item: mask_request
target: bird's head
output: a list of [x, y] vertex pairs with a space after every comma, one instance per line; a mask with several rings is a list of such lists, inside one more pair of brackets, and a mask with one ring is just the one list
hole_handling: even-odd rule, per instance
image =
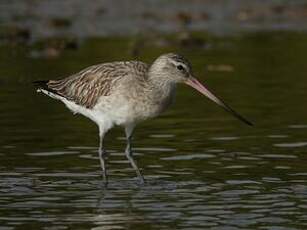
[[176, 83], [185, 82], [191, 75], [192, 77], [192, 70], [189, 61], [182, 56], [174, 53], [170, 53], [162, 55], [155, 60], [150, 69], [154, 74], [161, 81], [172, 83]]
[[229, 106], [211, 92], [208, 89], [205, 85], [199, 82], [193, 75], [191, 65], [189, 61], [181, 55], [173, 53], [170, 53], [159, 56], [150, 67], [149, 72], [154, 73], [153, 75], [157, 76], [160, 81], [172, 83], [184, 83], [190, 86], [198, 91], [204, 95], [230, 113], [243, 122], [251, 126], [254, 125], [253, 124], [236, 112]]

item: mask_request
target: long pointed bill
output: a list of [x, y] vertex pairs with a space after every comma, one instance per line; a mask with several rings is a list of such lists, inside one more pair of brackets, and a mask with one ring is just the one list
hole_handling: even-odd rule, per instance
[[194, 77], [190, 77], [184, 82], [188, 85], [199, 91], [201, 93], [216, 103], [237, 118], [248, 125], [253, 126], [253, 124], [236, 112], [230, 107], [212, 93], [202, 84], [196, 79]]

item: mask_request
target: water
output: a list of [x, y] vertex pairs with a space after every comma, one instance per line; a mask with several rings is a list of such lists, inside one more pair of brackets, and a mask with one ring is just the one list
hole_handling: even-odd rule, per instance
[[136, 130], [133, 144], [136, 158], [148, 183], [140, 186], [123, 153], [125, 145], [123, 130], [119, 129], [112, 130], [106, 141], [110, 154], [108, 165], [110, 176], [110, 183], [107, 189], [102, 184], [96, 149], [98, 140], [96, 126], [82, 116], [73, 116], [63, 105], [41, 95], [36, 94], [30, 82], [36, 79], [45, 79], [68, 75], [88, 65], [109, 60], [129, 59], [130, 39], [93, 39], [84, 42], [77, 51], [65, 51], [59, 58], [31, 58], [33, 48], [4, 45], [0, 46], [0, 102], [0, 229], [96, 229], [291, 229], [307, 229], [307, 145], [306, 72], [307, 34], [268, 33], [247, 35], [228, 38], [210, 38], [204, 48], [181, 48], [177, 46], [144, 46], [139, 59], [150, 61], [160, 53], [176, 49], [185, 54], [193, 63], [196, 75], [237, 110], [256, 124], [254, 128], [245, 126], [192, 90], [183, 86], [179, 86], [176, 105], [161, 117], [141, 124]]

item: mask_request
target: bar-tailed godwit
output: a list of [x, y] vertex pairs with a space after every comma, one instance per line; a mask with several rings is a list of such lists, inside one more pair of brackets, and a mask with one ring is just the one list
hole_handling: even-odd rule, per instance
[[89, 118], [97, 124], [99, 129], [99, 157], [101, 165], [104, 182], [108, 182], [106, 167], [106, 152], [103, 141], [106, 133], [115, 125], [124, 126], [127, 140], [127, 144], [125, 152], [127, 157], [143, 184], [144, 179], [133, 158], [131, 143], [132, 134], [135, 127], [138, 123], [149, 118], [155, 117], [164, 111], [172, 102], [174, 98], [177, 83], [184, 83], [194, 88], [222, 107], [240, 120], [249, 125], [253, 125], [251, 123], [233, 110], [220, 99], [212, 94], [206, 87], [193, 77], [191, 66], [188, 60], [179, 54], [169, 53], [159, 56], [151, 65], [138, 61], [125, 61], [106, 63], [91, 66], [81, 71], [66, 78], [58, 80], [47, 80], [34, 82], [38, 87], [37, 91], [45, 94], [55, 99], [62, 101], [72, 112], [81, 114]]

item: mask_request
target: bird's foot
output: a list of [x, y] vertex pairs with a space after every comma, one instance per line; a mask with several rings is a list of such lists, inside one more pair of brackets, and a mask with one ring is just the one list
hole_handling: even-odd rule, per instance
[[108, 184], [108, 178], [106, 172], [107, 171], [102, 171], [103, 183], [106, 188]]
[[141, 175], [142, 176], [138, 176], [139, 180], [139, 182], [142, 186], [143, 185], [145, 184], [145, 180], [143, 176]]

